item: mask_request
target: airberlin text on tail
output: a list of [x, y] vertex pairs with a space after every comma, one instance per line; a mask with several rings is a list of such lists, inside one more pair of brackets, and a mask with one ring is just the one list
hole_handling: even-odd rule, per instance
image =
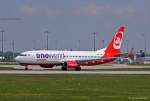
[[104, 57], [111, 57], [116, 56], [120, 53], [121, 43], [122, 45], [123, 34], [125, 30], [125, 27], [123, 26], [121, 26], [117, 31], [115, 35], [114, 36], [111, 41], [106, 48]]

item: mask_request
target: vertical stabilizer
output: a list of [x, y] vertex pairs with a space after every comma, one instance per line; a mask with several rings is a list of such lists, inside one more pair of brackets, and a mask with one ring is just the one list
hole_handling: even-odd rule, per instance
[[122, 42], [123, 36], [124, 30], [125, 32], [125, 27], [124, 26], [120, 26], [116, 33], [113, 37], [112, 40], [111, 40], [106, 48], [105, 52], [104, 57], [109, 57], [118, 56], [116, 55], [120, 54], [120, 50]]

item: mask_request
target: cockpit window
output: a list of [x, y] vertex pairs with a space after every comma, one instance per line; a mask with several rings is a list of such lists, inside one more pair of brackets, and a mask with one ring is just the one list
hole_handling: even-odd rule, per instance
[[28, 56], [25, 54], [21, 54], [18, 56]]

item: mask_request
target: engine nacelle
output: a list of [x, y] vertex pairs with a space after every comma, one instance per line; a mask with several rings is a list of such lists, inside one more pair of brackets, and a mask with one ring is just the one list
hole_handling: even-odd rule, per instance
[[74, 60], [70, 60], [72, 61], [67, 61], [67, 64], [68, 68], [75, 68], [79, 66], [79, 64]]

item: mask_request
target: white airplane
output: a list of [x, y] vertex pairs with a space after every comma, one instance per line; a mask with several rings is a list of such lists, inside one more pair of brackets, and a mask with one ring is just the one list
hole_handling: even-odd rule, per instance
[[81, 70], [81, 66], [89, 66], [102, 64], [107, 63], [113, 61], [118, 58], [118, 56], [120, 53], [123, 36], [124, 30], [125, 32], [125, 28], [124, 26], [120, 26], [120, 27], [115, 34], [110, 42], [107, 47], [100, 50], [94, 51], [64, 51], [46, 50], [41, 50], [27, 51], [22, 53], [14, 59], [20, 64], [20, 65], [25, 66], [25, 70], [27, 70], [29, 65], [39, 65], [40, 67], [47, 68], [51, 68], [54, 66], [62, 66], [61, 70], [68, 70], [69, 68], [73, 68], [77, 71], [79, 71]]

